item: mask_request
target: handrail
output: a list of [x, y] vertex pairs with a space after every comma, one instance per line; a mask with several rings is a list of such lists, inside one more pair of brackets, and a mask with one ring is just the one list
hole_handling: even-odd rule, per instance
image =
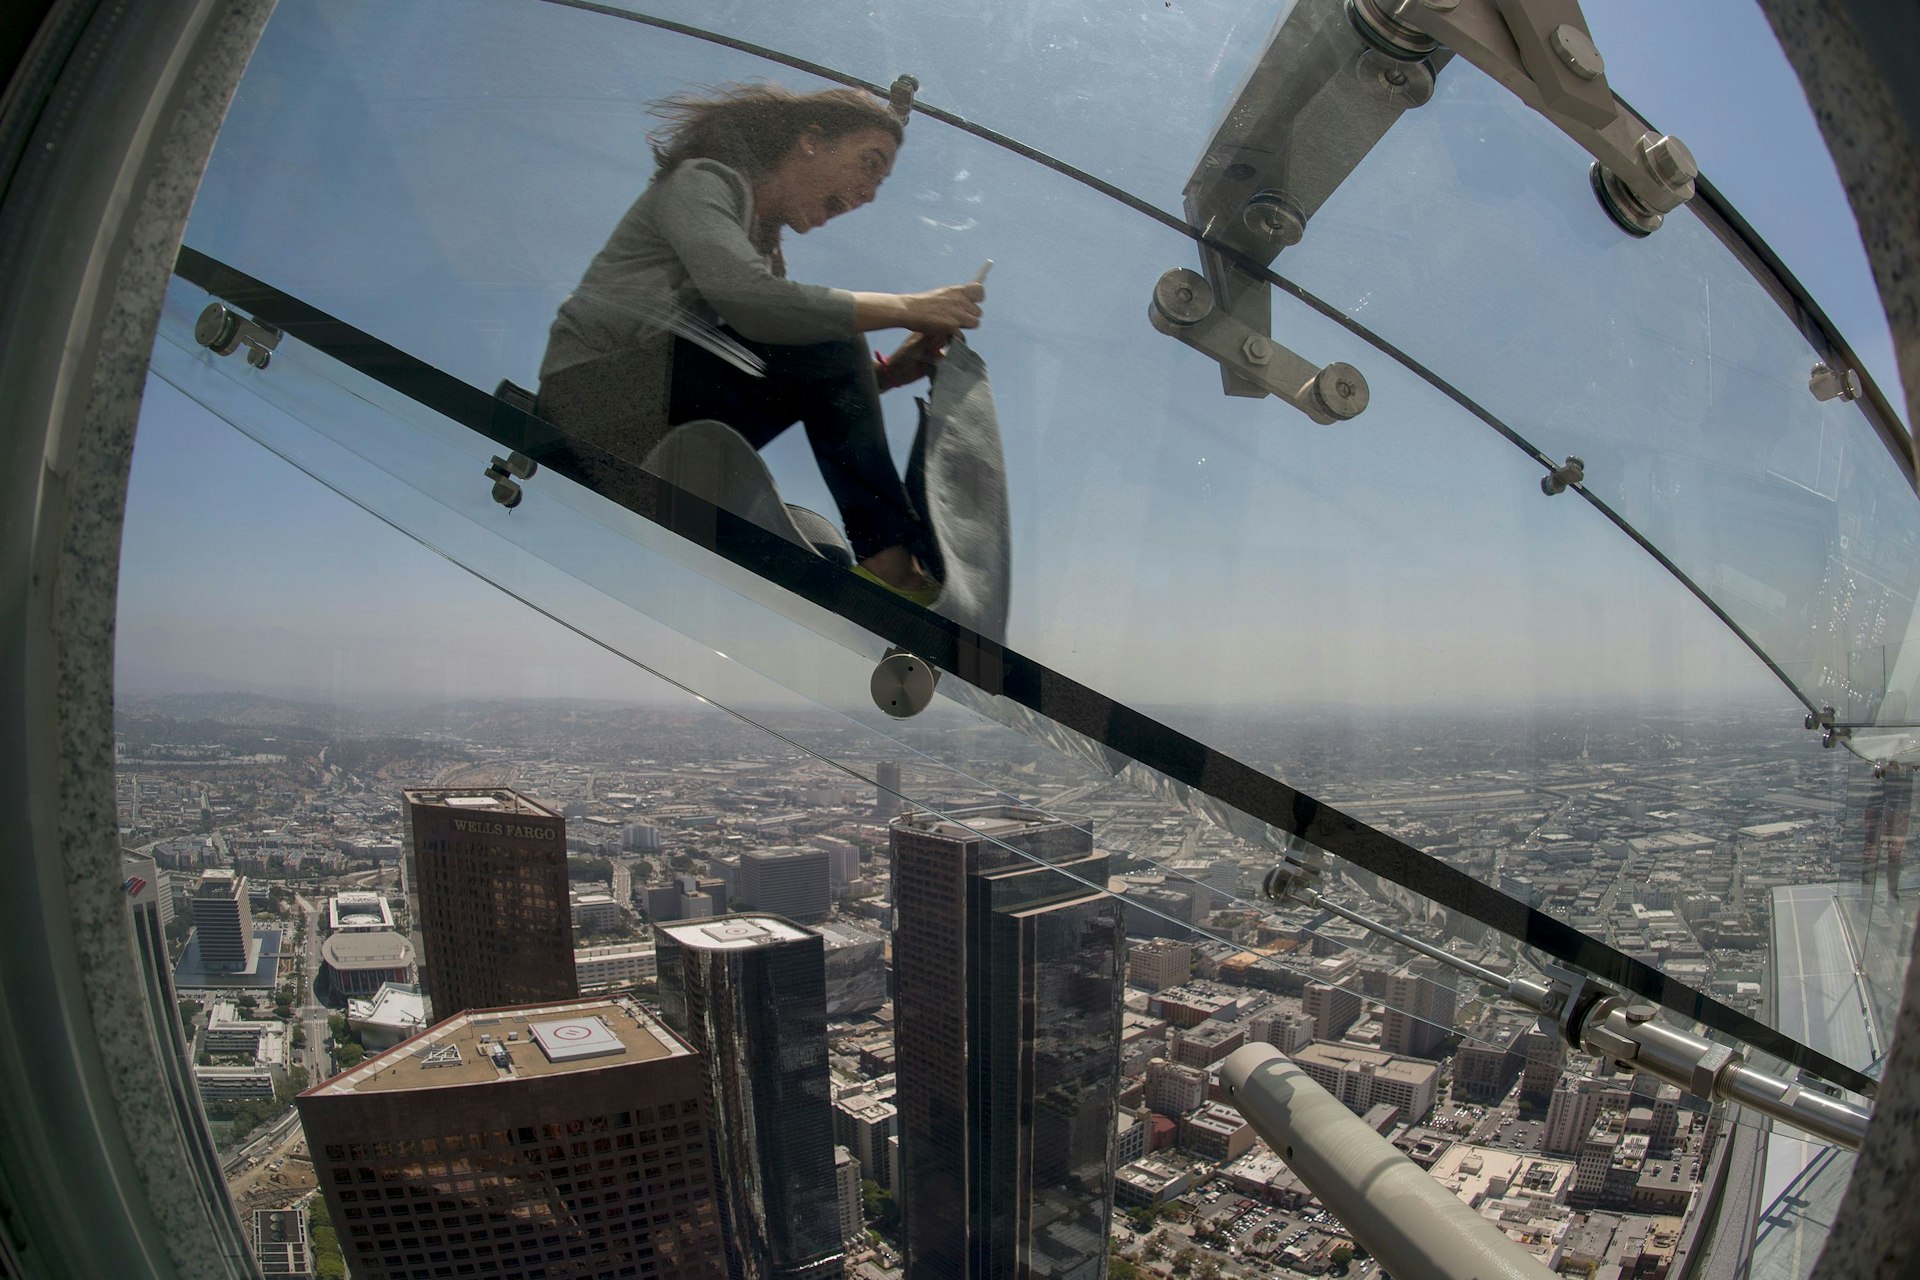
[[1185, 786], [1600, 978], [1870, 1098], [1878, 1086], [1872, 1078], [1435, 858], [988, 637], [920, 608], [765, 529], [674, 486], [633, 463], [571, 439], [557, 428], [318, 308], [185, 245], [176, 261], [176, 274], [352, 369], [506, 448], [527, 454], [568, 479], [927, 661], [985, 695], [1005, 699]]

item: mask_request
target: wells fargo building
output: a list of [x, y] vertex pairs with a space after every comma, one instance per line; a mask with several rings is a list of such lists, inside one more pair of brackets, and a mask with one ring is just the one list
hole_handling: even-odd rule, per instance
[[417, 923], [421, 978], [435, 1017], [444, 1018], [465, 1010], [570, 999], [578, 996], [569, 905], [564, 817], [510, 789], [423, 789], [404, 792], [410, 822], [407, 873]]

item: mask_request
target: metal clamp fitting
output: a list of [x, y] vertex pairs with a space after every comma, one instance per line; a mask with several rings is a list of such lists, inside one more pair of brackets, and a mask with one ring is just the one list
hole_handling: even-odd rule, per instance
[[1857, 371], [1846, 368], [1836, 369], [1823, 362], [1813, 365], [1809, 378], [1809, 391], [1817, 401], [1825, 402], [1838, 399], [1844, 402], [1855, 401], [1862, 393], [1861, 381]]
[[510, 510], [518, 506], [524, 495], [516, 479], [526, 480], [538, 471], [537, 464], [519, 452], [513, 452], [506, 458], [494, 456], [484, 474], [493, 481], [492, 496], [497, 503]]
[[219, 302], [212, 302], [202, 311], [195, 324], [194, 335], [197, 342], [222, 356], [230, 355], [244, 345], [247, 349], [246, 361], [252, 368], [265, 370], [282, 335], [280, 330], [262, 321], [245, 317]]
[[892, 717], [904, 719], [917, 715], [930, 704], [937, 685], [938, 672], [926, 661], [903, 649], [891, 648], [876, 666], [870, 680], [870, 693], [877, 707]]
[[1540, 480], [1541, 491], [1548, 496], [1555, 496], [1562, 492], [1570, 485], [1581, 484], [1584, 480], [1584, 461], [1576, 457], [1569, 456], [1562, 465], [1554, 468]]

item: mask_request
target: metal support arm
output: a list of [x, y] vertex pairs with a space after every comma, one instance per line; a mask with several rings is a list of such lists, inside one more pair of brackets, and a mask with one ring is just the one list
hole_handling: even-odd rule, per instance
[[1872, 1117], [1866, 1107], [1750, 1067], [1739, 1052], [1658, 1021], [1652, 1005], [1630, 1005], [1617, 992], [1585, 974], [1558, 968], [1548, 969], [1550, 984], [1503, 976], [1326, 899], [1308, 884], [1319, 875], [1318, 859], [1285, 864], [1267, 879], [1266, 895], [1323, 909], [1468, 976], [1554, 1022], [1571, 1045], [1659, 1079], [1703, 1098], [1737, 1102], [1836, 1145], [1858, 1151]]
[[1236, 1050], [1222, 1064], [1222, 1081], [1231, 1103], [1353, 1236], [1394, 1276], [1433, 1277], [1437, 1280], [1550, 1280], [1551, 1272], [1501, 1231], [1405, 1156], [1273, 1046], [1255, 1043]]
[[1317, 422], [1327, 424], [1353, 418], [1365, 409], [1370, 394], [1364, 378], [1354, 366], [1339, 361], [1319, 367], [1215, 306], [1213, 292], [1200, 274], [1180, 267], [1164, 274], [1156, 285], [1148, 319], [1159, 332], [1178, 339], [1215, 360], [1227, 371], [1267, 394], [1278, 396]]
[[1698, 169], [1690, 150], [1679, 139], [1658, 133], [1616, 101], [1605, 78], [1604, 59], [1590, 37], [1578, 0], [1351, 0], [1357, 22], [1383, 46], [1409, 58], [1427, 57], [1442, 46], [1468, 61], [1557, 126], [1596, 160], [1591, 180], [1602, 203], [1624, 229], [1642, 236], [1658, 228], [1664, 214], [1693, 198]]

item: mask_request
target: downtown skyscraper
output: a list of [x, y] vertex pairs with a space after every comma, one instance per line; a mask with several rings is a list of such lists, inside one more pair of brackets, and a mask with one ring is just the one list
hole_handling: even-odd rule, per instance
[[892, 825], [896, 1062], [901, 1158], [897, 1192], [904, 1211], [907, 1280], [967, 1280], [1103, 1273], [1113, 1195], [1113, 1142], [1123, 1004], [1124, 918], [1121, 904], [1105, 892], [1108, 858], [1093, 849], [1090, 834], [1035, 811], [997, 806], [944, 817], [917, 813]]
[[409, 816], [405, 871], [413, 905], [422, 983], [437, 1019], [471, 1009], [570, 999], [578, 996], [569, 901], [564, 817], [513, 790], [498, 788], [469, 790], [422, 789], [403, 792]]
[[834, 1125], [827, 1054], [824, 940], [819, 934], [774, 916], [753, 914], [659, 925], [656, 930], [659, 995], [664, 1019], [700, 1054], [704, 1064], [713, 1164], [725, 1173], [718, 1195], [731, 1280], [826, 1280], [843, 1272], [843, 1242], [838, 1220]]
[[702, 1064], [693, 1049], [632, 1000], [617, 998], [465, 1011], [301, 1094], [297, 1103], [314, 1170], [352, 1274], [362, 1280], [475, 1275], [511, 1280], [721, 1280], [726, 1274], [707, 1139]]

